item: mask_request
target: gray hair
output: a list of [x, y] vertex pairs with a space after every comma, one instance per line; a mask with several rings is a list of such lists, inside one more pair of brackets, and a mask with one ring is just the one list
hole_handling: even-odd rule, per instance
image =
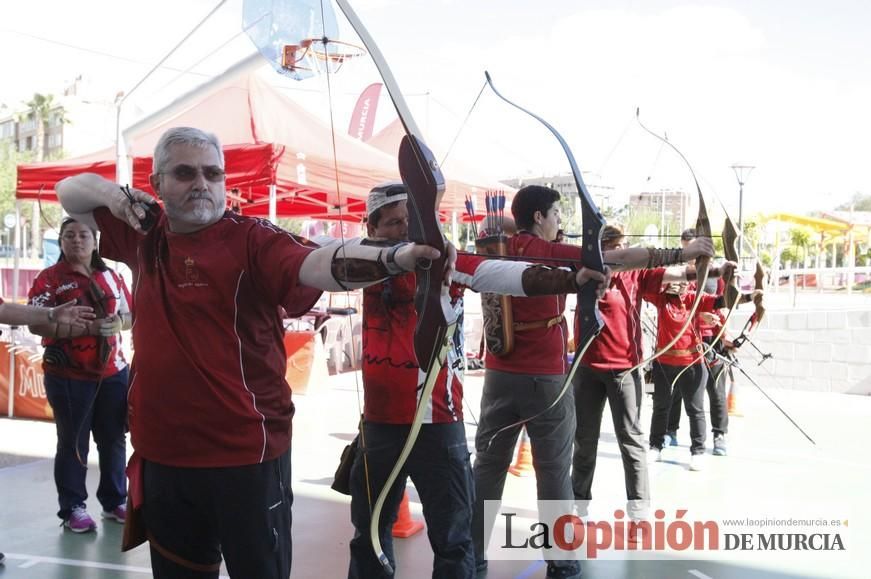
[[160, 173], [169, 162], [170, 156], [169, 148], [174, 145], [183, 145], [203, 148], [214, 147], [219, 156], [221, 168], [224, 166], [224, 157], [222, 147], [217, 136], [196, 128], [186, 127], [175, 127], [164, 132], [155, 147], [153, 162], [153, 173]]

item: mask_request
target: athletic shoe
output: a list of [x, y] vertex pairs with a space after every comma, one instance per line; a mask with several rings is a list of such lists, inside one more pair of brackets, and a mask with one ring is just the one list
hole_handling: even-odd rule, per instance
[[705, 455], [703, 454], [692, 454], [689, 465], [689, 470], [694, 471], [700, 471], [704, 469]]
[[718, 456], [727, 456], [727, 448], [724, 434], [717, 434], [714, 436], [713, 447], [713, 455]]
[[121, 504], [115, 508], [111, 511], [102, 511], [102, 519], [108, 519], [113, 520], [119, 523], [124, 524], [126, 519], [127, 511], [125, 504]]
[[552, 563], [548, 563], [546, 578], [549, 579], [580, 579], [582, 574], [581, 571], [580, 563], [574, 562], [575, 563], [564, 566], [557, 566]]
[[655, 447], [651, 447], [648, 451], [647, 459], [649, 463], [653, 463], [662, 462], [662, 450]]
[[665, 434], [664, 441], [664, 446], [678, 446], [678, 443], [676, 431], [670, 431]]
[[68, 519], [64, 521], [63, 525], [67, 528], [76, 533], [83, 533], [95, 531], [97, 526], [95, 522], [87, 512], [84, 507], [79, 506], [73, 508]]

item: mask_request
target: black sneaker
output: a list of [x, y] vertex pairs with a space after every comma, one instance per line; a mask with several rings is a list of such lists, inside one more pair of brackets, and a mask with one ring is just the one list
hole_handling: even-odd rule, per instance
[[547, 568], [547, 572], [546, 579], [580, 579], [582, 574], [581, 571], [580, 563], [574, 561], [572, 564], [561, 566], [557, 566], [552, 563], [548, 563]]
[[727, 448], [725, 439], [724, 435], [720, 433], [715, 435], [713, 443], [713, 455], [718, 456], [727, 456]]

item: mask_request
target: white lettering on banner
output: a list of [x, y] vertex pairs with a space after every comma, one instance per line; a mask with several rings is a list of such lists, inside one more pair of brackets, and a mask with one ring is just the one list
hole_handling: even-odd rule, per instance
[[46, 399], [43, 372], [34, 365], [28, 364], [22, 364], [18, 366], [19, 382], [18, 395], [34, 398]]
[[371, 99], [367, 98], [364, 101], [360, 111], [360, 114], [357, 133], [356, 137], [359, 139], [362, 139], [365, 133], [368, 115], [370, 104]]

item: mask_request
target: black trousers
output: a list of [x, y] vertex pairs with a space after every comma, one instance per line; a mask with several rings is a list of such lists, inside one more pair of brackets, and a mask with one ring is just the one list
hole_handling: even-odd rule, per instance
[[[463, 422], [423, 425], [408, 460], [388, 494], [379, 523], [379, 538], [384, 552], [392, 566], [396, 569], [391, 531], [406, 485], [406, 477], [412, 478], [422, 504], [429, 542], [433, 550], [433, 579], [469, 579], [475, 576], [475, 565], [471, 526], [474, 492], [470, 456]], [[375, 556], [371, 545], [370, 530], [372, 504], [382, 489], [407, 437], [410, 426], [365, 422], [363, 439], [351, 470], [351, 519], [356, 531], [350, 545], [349, 579], [377, 579], [389, 577]]]
[[589, 500], [593, 498], [591, 492], [596, 465], [597, 451], [605, 401], [609, 403], [614, 429], [622, 458], [627, 499], [627, 511], [632, 518], [645, 518], [650, 498], [646, 456], [646, 441], [641, 425], [642, 387], [637, 370], [627, 377], [626, 370], [600, 371], [582, 365], [573, 379], [576, 418], [577, 422], [574, 441], [572, 482], [575, 500]]
[[239, 579], [289, 579], [292, 554], [291, 525], [291, 508], [293, 497], [290, 485], [290, 449], [284, 455], [262, 463], [235, 467], [205, 468], [172, 467], [144, 460], [144, 498], [143, 511], [151, 545], [152, 575], [157, 579], [216, 579], [219, 575], [219, 566], [223, 555], [230, 576]]
[[[729, 420], [726, 396], [726, 376], [722, 374], [727, 371], [727, 367], [720, 358], [715, 356], [713, 351], [707, 355], [708, 371], [706, 386], [710, 409], [710, 416], [712, 431], [715, 436], [719, 434], [725, 435], [728, 431], [728, 424]], [[678, 388], [675, 388], [672, 393], [672, 397], [667, 430], [675, 433], [679, 428], [681, 416], [681, 402], [682, 398]], [[708, 346], [711, 338], [705, 338], [705, 342]], [[719, 352], [719, 347], [714, 348]]]
[[[707, 369], [703, 363], [696, 363], [685, 370], [677, 380], [674, 389], [679, 391], [683, 399], [686, 411], [690, 421], [691, 454], [703, 454], [705, 449], [706, 423], [703, 406], [704, 392], [704, 385], [707, 378]], [[685, 367], [662, 364], [654, 361], [653, 368], [654, 383], [653, 410], [649, 438], [651, 448], [662, 449], [668, 423], [672, 392], [672, 383]]]

